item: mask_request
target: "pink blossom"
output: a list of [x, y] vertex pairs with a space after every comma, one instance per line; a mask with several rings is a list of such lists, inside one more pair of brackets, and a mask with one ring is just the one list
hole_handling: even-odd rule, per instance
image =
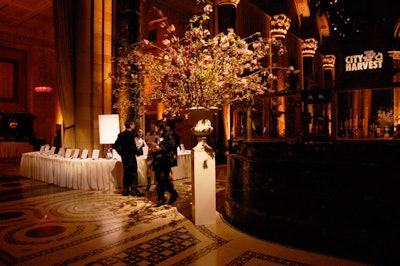
[[174, 25], [172, 23], [167, 29], [168, 32], [171, 33], [176, 31], [174, 30], [176, 30]]

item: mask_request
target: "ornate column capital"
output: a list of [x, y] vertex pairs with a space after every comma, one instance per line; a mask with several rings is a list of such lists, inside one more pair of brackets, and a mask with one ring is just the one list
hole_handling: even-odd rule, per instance
[[276, 14], [278, 15], [274, 15], [271, 19], [270, 29], [271, 37], [276, 38], [285, 38], [286, 35], [289, 28], [290, 28], [291, 22], [290, 18], [288, 17], [284, 14]]
[[218, 6], [229, 5], [235, 5], [233, 6], [237, 7], [237, 4], [241, 1], [239, 0], [217, 0], [216, 2]]
[[302, 53], [303, 57], [314, 57], [316, 51], [318, 47], [318, 41], [313, 38], [310, 38], [303, 40], [302, 47]]
[[391, 50], [393, 51], [388, 51], [390, 57], [391, 57], [396, 60], [399, 60], [400, 58], [400, 51], [396, 50]]
[[335, 56], [331, 54], [327, 55], [326, 54], [322, 60], [322, 65], [324, 70], [329, 70], [334, 69], [335, 65], [336, 56]]

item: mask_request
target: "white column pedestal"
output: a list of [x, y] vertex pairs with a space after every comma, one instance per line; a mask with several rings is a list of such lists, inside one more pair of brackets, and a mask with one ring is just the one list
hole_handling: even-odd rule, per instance
[[212, 148], [205, 143], [202, 145], [198, 145], [193, 148], [192, 155], [192, 215], [195, 225], [212, 224], [216, 224], [216, 173], [215, 154]]

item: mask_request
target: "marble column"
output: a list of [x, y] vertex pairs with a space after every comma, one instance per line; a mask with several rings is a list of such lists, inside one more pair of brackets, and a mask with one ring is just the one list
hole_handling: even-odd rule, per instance
[[364, 89], [361, 96], [362, 100], [362, 117], [361, 124], [362, 128], [360, 129], [361, 133], [359, 137], [367, 138], [369, 134], [369, 125], [371, 121], [371, 116], [372, 94], [372, 90], [370, 89]]
[[[330, 54], [329, 55], [325, 55], [322, 62], [324, 72], [325, 84], [325, 88], [332, 89], [335, 85], [335, 66], [336, 58], [334, 55]], [[328, 103], [326, 107], [327, 108], [326, 113], [329, 121], [332, 121], [332, 103]], [[334, 132], [333, 128], [332, 123], [328, 123], [328, 132], [330, 136], [332, 136], [332, 132]]]
[[[395, 121], [394, 122], [394, 126], [396, 127], [399, 123], [400, 125], [400, 87], [398, 86], [393, 88], [393, 94], [394, 104], [393, 109]], [[396, 50], [398, 51], [391, 51], [391, 56], [393, 59], [393, 69], [400, 69], [400, 51]], [[397, 83], [400, 82], [400, 72], [397, 71], [393, 76], [393, 82]]]
[[[218, 32], [222, 32], [226, 33], [228, 28], [236, 29], [236, 9], [237, 5], [241, 0], [218, 0], [216, 3], [218, 7], [217, 13], [218, 15]], [[222, 105], [222, 120], [224, 132], [223, 136], [223, 142], [226, 150], [228, 150], [229, 145], [228, 140], [232, 138], [231, 132], [230, 127], [231, 129], [231, 109], [229, 104]]]
[[[275, 38], [279, 41], [285, 46], [285, 39], [287, 32], [290, 27], [291, 22], [290, 18], [283, 14], [277, 14], [272, 17], [270, 25], [270, 32], [271, 38]], [[273, 47], [273, 61], [272, 63], [278, 67], [272, 72], [277, 76], [276, 91], [280, 92], [285, 90], [285, 82], [286, 70], [284, 69], [285, 65], [285, 55], [279, 55], [279, 51], [280, 47]], [[286, 107], [286, 97], [280, 95], [277, 100], [281, 103], [277, 109], [281, 114], [277, 119], [277, 131], [278, 137], [284, 137], [286, 132], [286, 113], [285, 115]]]
[[222, 32], [226, 33], [228, 28], [236, 29], [236, 10], [237, 4], [241, 1], [239, 0], [217, 0], [218, 10], [218, 32]]
[[302, 47], [303, 62], [304, 82], [304, 89], [308, 89], [312, 86], [315, 79], [313, 62], [313, 58], [318, 47], [318, 42], [313, 38], [310, 38], [303, 40]]
[[[318, 42], [313, 38], [309, 38], [304, 40], [303, 39], [302, 48], [303, 64], [304, 90], [307, 90], [311, 88], [315, 80], [313, 61], [314, 56], [318, 46]], [[306, 110], [309, 114], [312, 117], [314, 113], [314, 105], [312, 104], [308, 104]], [[312, 132], [311, 128], [312, 126], [313, 120], [309, 126], [310, 127], [308, 132]]]
[[75, 43], [75, 128], [76, 148], [85, 149], [89, 149], [100, 148], [99, 139], [99, 134], [98, 115], [103, 114], [110, 114], [112, 111], [112, 101], [111, 80], [108, 75], [111, 71], [112, 37], [112, 0], [98, 1], [83, 0], [81, 1], [75, 1], [75, 13], [76, 15], [74, 37]]

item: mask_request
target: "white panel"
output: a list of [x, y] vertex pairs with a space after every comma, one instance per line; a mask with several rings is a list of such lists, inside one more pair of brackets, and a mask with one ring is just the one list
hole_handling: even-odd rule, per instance
[[119, 120], [119, 115], [117, 114], [109, 114], [107, 115], [99, 115], [99, 136], [100, 144], [113, 144], [117, 138], [118, 134], [120, 133]]

